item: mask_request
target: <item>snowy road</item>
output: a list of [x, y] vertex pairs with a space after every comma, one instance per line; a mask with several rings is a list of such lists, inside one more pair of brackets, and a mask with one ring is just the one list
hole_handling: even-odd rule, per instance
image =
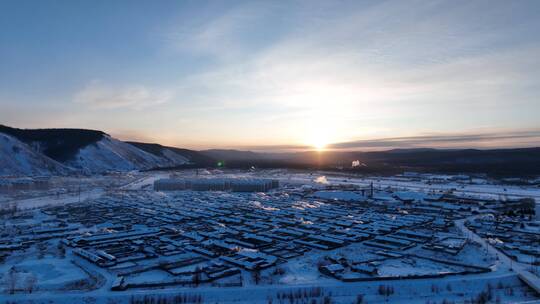
[[120, 188], [120, 189], [125, 190], [140, 190], [146, 187], [153, 185], [154, 181], [158, 180], [158, 179], [170, 177], [168, 173], [156, 173], [148, 176], [144, 176], [140, 178], [121, 187]]
[[80, 195], [77, 193], [62, 194], [58, 196], [52, 195], [14, 201], [14, 202], [19, 210], [24, 209], [30, 209], [42, 207], [47, 206], [60, 205], [74, 203], [81, 201], [81, 202], [90, 199], [94, 199], [99, 197], [105, 193], [104, 189], [98, 188], [90, 190], [81, 192]]
[[455, 223], [457, 228], [459, 228], [462, 232], [465, 235], [469, 238], [485, 247], [489, 252], [497, 256], [502, 265], [515, 272], [523, 281], [537, 292], [540, 293], [540, 278], [533, 274], [527, 270], [525, 265], [515, 262], [510, 258], [506, 255], [498, 250], [481, 237], [476, 234], [467, 228], [464, 224], [466, 220], [470, 220], [475, 218], [477, 216], [473, 216], [466, 219], [458, 220]]

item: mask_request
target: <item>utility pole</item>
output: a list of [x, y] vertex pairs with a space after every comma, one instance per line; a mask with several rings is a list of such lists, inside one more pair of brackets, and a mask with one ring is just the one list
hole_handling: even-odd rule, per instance
[[78, 185], [78, 201], [80, 204], [81, 200], [81, 182], [80, 177], [79, 175], [78, 182], [79, 182]]
[[513, 261], [511, 257], [508, 257], [510, 261], [510, 270], [513, 270], [513, 266], [512, 265]]

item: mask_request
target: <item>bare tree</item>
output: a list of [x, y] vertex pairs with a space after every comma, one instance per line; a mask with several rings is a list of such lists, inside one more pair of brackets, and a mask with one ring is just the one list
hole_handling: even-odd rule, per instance
[[37, 278], [32, 274], [26, 278], [25, 282], [25, 286], [26, 290], [28, 293], [32, 293], [34, 291], [36, 283], [37, 283]]
[[58, 247], [57, 247], [59, 251], [59, 257], [63, 259], [64, 257], [65, 259], [66, 251], [65, 247], [62, 243], [58, 243]]
[[9, 271], [8, 273], [7, 280], [6, 284], [7, 282], [8, 293], [10, 294], [14, 294], [16, 289], [17, 281], [17, 273], [14, 267], [12, 266]]
[[196, 267], [195, 272], [194, 272], [192, 277], [192, 281], [195, 286], [199, 286], [199, 285], [201, 282], [201, 273], [202, 271], [200, 267]]
[[48, 246], [44, 243], [39, 243], [37, 246], [38, 250], [38, 254], [37, 258], [39, 259], [43, 259], [46, 253], [47, 247]]
[[252, 272], [252, 276], [255, 283], [257, 286], [260, 283], [261, 279], [261, 274], [260, 269], [256, 269]]

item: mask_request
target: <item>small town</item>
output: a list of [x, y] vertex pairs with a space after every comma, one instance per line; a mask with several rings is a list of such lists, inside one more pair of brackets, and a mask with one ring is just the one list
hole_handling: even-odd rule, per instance
[[[540, 228], [535, 201], [529, 198], [497, 199], [463, 194], [455, 191], [414, 191], [374, 185], [372, 181], [360, 186], [351, 181], [330, 182], [323, 176], [306, 183], [297, 181], [312, 175], [296, 174], [296, 180], [290, 177], [264, 178], [265, 173], [200, 176], [175, 173], [167, 177], [147, 175], [123, 187], [107, 191], [95, 199], [28, 210], [5, 210], [0, 241], [0, 255], [3, 286], [6, 294], [18, 295], [63, 289], [92, 294], [100, 291], [112, 295], [151, 289], [168, 290], [172, 288], [194, 291], [204, 288], [250, 288], [264, 286], [278, 294], [280, 288], [314, 284], [331, 290], [338, 286], [351, 288], [350, 284], [377, 284], [376, 297], [390, 297], [400, 293], [390, 282], [440, 281], [433, 290], [450, 288], [456, 278], [470, 279], [477, 288], [468, 294], [447, 292], [448, 300], [466, 297], [479, 300], [490, 285], [489, 298], [501, 300], [536, 298], [540, 260]], [[14, 180], [12, 187], [24, 187], [28, 193], [44, 191], [53, 192], [43, 177], [34, 182]], [[396, 178], [417, 183], [422, 177], [408, 174]], [[349, 290], [350, 298], [364, 297], [364, 293]], [[320, 290], [313, 298], [330, 297]], [[66, 184], [65, 193], [76, 182]], [[428, 177], [424, 183], [431, 184], [434, 178]], [[92, 185], [107, 183], [97, 180]], [[481, 283], [474, 278], [484, 278]]]

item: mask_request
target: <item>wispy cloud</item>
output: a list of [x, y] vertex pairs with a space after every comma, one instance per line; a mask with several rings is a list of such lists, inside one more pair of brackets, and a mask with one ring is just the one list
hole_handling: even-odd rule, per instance
[[[193, 44], [194, 50], [207, 49], [219, 59], [217, 64], [183, 78], [176, 87], [182, 100], [190, 101], [194, 106], [221, 110], [220, 122], [236, 125], [241, 129], [249, 129], [252, 123], [263, 122], [271, 124], [298, 143], [307, 143], [306, 138], [327, 137], [324, 141], [337, 141], [351, 138], [396, 135], [418, 132], [474, 129], [479, 126], [494, 127], [501, 125], [530, 126], [531, 118], [520, 109], [539, 107], [531, 87], [537, 86], [540, 67], [537, 55], [540, 51], [540, 43], [511, 43], [515, 35], [524, 35], [519, 26], [510, 29], [498, 19], [510, 18], [502, 6], [491, 6], [480, 3], [465, 3], [461, 6], [445, 2], [390, 2], [374, 4], [319, 5], [312, 9], [304, 7], [297, 21], [283, 20], [291, 29], [263, 48], [255, 48], [240, 38], [261, 28], [251, 26], [254, 16], [265, 18], [273, 15], [257, 7], [235, 8], [186, 37], [186, 41], [200, 41]], [[240, 119], [236, 113], [259, 108], [258, 119]], [[484, 10], [483, 19], [477, 20], [476, 11]], [[234, 56], [221, 56], [230, 50], [234, 50]], [[526, 120], [515, 121], [518, 115], [527, 116]], [[273, 108], [281, 111], [266, 111]]]
[[493, 148], [516, 147], [532, 147], [540, 146], [540, 129], [533, 130], [525, 130], [509, 132], [487, 133], [461, 134], [447, 134], [414, 136], [351, 141], [336, 143], [327, 146], [330, 149], [344, 150], [361, 149], [371, 150], [376, 149], [407, 148]]
[[[537, 126], [539, 108], [538, 95], [540, 84], [540, 41], [536, 37], [540, 21], [536, 16], [540, 5], [529, 2], [464, 1], [316, 1], [287, 2], [215, 2], [202, 5], [178, 5], [177, 16], [149, 11], [138, 12], [149, 17], [147, 26], [136, 28], [128, 27], [117, 36], [117, 42], [135, 42], [143, 48], [134, 48], [128, 43], [98, 45], [100, 69], [83, 65], [80, 75], [85, 79], [74, 79], [70, 84], [85, 83], [94, 77], [104, 80], [90, 83], [75, 94], [73, 87], [67, 88], [70, 102], [66, 110], [75, 122], [86, 121], [89, 126], [107, 126], [110, 131], [126, 129], [144, 132], [158, 140], [182, 144], [193, 143], [215, 147], [270, 145], [283, 150], [309, 147], [316, 143], [343, 143], [372, 138], [397, 138], [428, 133], [447, 134], [472, 134], [476, 130], [500, 130], [507, 133]], [[79, 111], [79, 105], [86, 105], [85, 109], [146, 109], [135, 115], [129, 111], [117, 111], [113, 122], [97, 116], [98, 111]], [[392, 146], [396, 141], [374, 143], [364, 142], [364, 146]], [[535, 138], [520, 138], [516, 145], [532, 144]], [[401, 144], [413, 146], [421, 143], [401, 140]], [[107, 51], [111, 54], [126, 54], [126, 58], [109, 57]], [[109, 66], [116, 68], [109, 74], [102, 74]]]
[[[277, 7], [269, 2], [250, 2], [239, 5], [231, 5], [222, 9], [216, 14], [212, 14], [209, 16], [205, 14], [189, 16], [192, 18], [183, 18], [164, 34], [166, 42], [166, 47], [181, 52], [190, 53], [196, 56], [210, 56], [220, 62], [225, 62], [245, 58], [245, 53], [253, 51], [253, 41], [259, 39], [264, 39], [259, 35], [265, 30], [261, 28], [271, 15], [272, 9]], [[259, 32], [254, 32], [255, 28]]]
[[[341, 151], [376, 151], [394, 149], [427, 148], [452, 149], [474, 148], [481, 149], [520, 147], [540, 147], [540, 129], [532, 129], [528, 130], [523, 130], [496, 132], [449, 134], [438, 134], [384, 138], [364, 139], [328, 144], [325, 148], [326, 150]], [[315, 149], [311, 146], [307, 145], [261, 145], [259, 146], [244, 146], [236, 148], [247, 150], [270, 152], [304, 151]]]
[[75, 102], [99, 109], [110, 109], [125, 108], [139, 110], [165, 103], [170, 100], [172, 95], [170, 91], [153, 89], [141, 85], [125, 86], [118, 87], [105, 84], [99, 81], [94, 81], [75, 94], [74, 99]]

